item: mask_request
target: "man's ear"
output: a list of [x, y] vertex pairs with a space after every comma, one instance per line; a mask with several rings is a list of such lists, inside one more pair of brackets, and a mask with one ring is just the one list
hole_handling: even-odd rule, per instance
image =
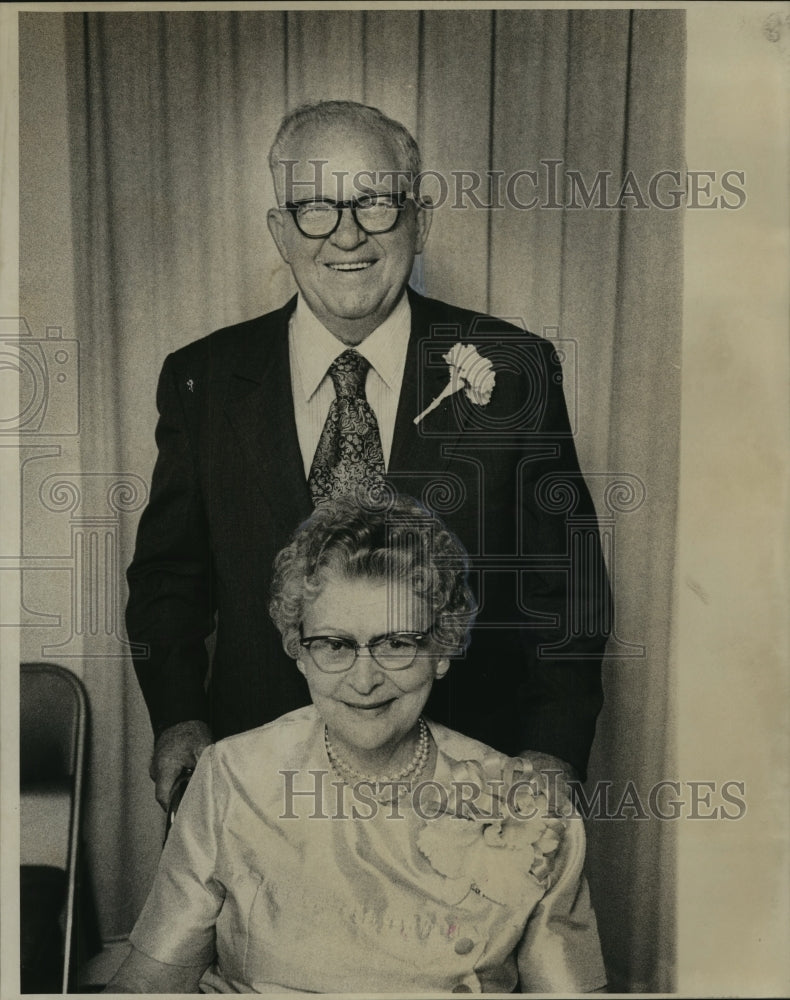
[[429, 199], [423, 199], [424, 208], [419, 202], [415, 203], [417, 235], [415, 253], [419, 254], [423, 251], [430, 229], [432, 221], [432, 206]]
[[435, 669], [435, 677], [437, 680], [443, 678], [448, 672], [450, 665], [450, 660], [446, 657], [442, 657], [437, 661]]
[[281, 256], [287, 264], [289, 260], [284, 238], [285, 228], [285, 223], [281, 209], [271, 208], [267, 213], [267, 224], [271, 235], [276, 245]]

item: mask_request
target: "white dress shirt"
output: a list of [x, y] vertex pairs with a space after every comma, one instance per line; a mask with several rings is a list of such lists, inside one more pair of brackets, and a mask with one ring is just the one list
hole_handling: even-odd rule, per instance
[[[289, 325], [289, 349], [292, 391], [297, 432], [306, 478], [308, 474], [335, 392], [328, 370], [333, 361], [348, 348], [319, 321], [300, 296]], [[411, 315], [408, 298], [405, 293], [391, 314], [355, 349], [370, 362], [365, 388], [367, 399], [378, 421], [385, 467], [389, 466], [396, 417], [410, 333]]]

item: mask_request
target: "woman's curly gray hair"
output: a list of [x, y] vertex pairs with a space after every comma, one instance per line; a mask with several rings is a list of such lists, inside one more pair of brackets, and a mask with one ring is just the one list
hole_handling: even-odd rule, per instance
[[305, 603], [320, 593], [330, 573], [353, 579], [363, 578], [409, 583], [414, 593], [426, 601], [432, 617], [431, 636], [436, 644], [446, 649], [445, 656], [457, 655], [466, 647], [476, 610], [475, 600], [468, 586], [468, 558], [463, 546], [435, 515], [410, 497], [399, 496], [389, 500], [385, 506], [373, 508], [361, 505], [351, 498], [344, 498], [321, 506], [297, 529], [291, 543], [276, 556], [269, 611], [275, 624], [281, 633], [284, 647], [290, 656], [297, 659]]

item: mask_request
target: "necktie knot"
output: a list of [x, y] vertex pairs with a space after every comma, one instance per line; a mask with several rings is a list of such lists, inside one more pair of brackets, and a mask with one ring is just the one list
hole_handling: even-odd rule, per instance
[[367, 374], [371, 366], [369, 361], [356, 351], [351, 349], [343, 352], [329, 367], [328, 373], [333, 383], [337, 399], [365, 399], [364, 385]]

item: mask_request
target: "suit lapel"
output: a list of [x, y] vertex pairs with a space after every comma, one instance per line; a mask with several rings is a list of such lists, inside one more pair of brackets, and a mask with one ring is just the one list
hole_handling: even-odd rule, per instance
[[450, 460], [449, 452], [465, 426], [465, 410], [458, 399], [446, 399], [416, 426], [413, 421], [443, 390], [448, 382], [448, 367], [442, 356], [460, 335], [460, 328], [439, 311], [431, 308], [433, 304], [408, 288], [411, 310], [411, 331], [394, 433], [389, 473], [395, 488], [403, 488], [399, 482], [405, 476], [416, 475], [421, 478], [441, 476]]
[[260, 331], [259, 343], [248, 356], [239, 358], [231, 374], [226, 412], [241, 442], [254, 477], [275, 518], [288, 533], [311, 513], [312, 505], [303, 469], [303, 463], [297, 435], [291, 385], [288, 339], [288, 322], [296, 302], [295, 298], [271, 317], [269, 327]]
[[[304, 473], [294, 414], [288, 342], [288, 323], [296, 302], [295, 298], [267, 319], [247, 352], [237, 360], [231, 373], [226, 413], [240, 441], [253, 476], [274, 517], [287, 532], [311, 514], [313, 507]], [[452, 446], [466, 426], [468, 411], [461, 394], [445, 400], [417, 426], [413, 421], [448, 384], [448, 368], [442, 357], [462, 332], [452, 315], [410, 289], [411, 330], [387, 477], [398, 491], [420, 495], [428, 484], [442, 477], [451, 459]]]

